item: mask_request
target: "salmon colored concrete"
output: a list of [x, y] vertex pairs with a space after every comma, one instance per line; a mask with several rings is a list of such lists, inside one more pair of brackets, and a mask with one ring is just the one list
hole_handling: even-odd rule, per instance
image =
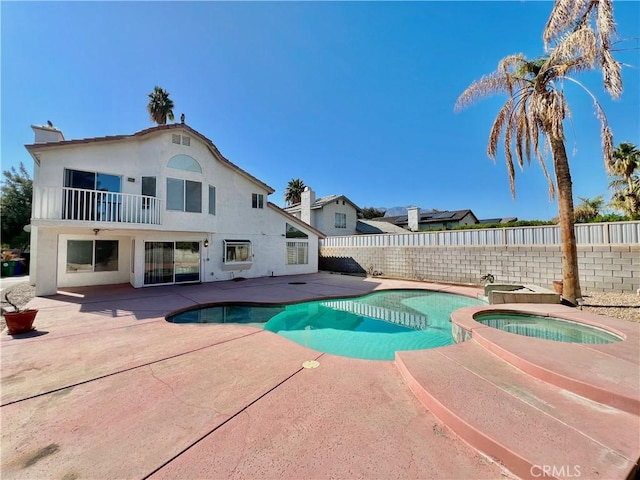
[[[127, 479], [132, 478], [456, 478], [541, 477], [545, 470], [557, 477], [624, 478], [632, 472], [640, 454], [638, 413], [633, 402], [638, 380], [638, 330], [633, 325], [558, 306], [526, 307], [538, 314], [560, 314], [617, 329], [627, 338], [616, 347], [564, 345], [542, 348], [537, 340], [499, 332], [492, 334], [474, 321], [469, 309], [456, 317], [471, 333], [472, 341], [433, 350], [398, 353], [395, 362], [349, 359], [310, 350], [275, 334], [249, 326], [226, 324], [174, 325], [163, 320], [166, 313], [199, 305], [234, 301], [282, 303], [320, 298], [356, 295], [388, 288], [423, 288], [476, 296], [479, 288], [321, 274], [139, 289], [124, 285], [67, 289], [52, 297], [34, 299], [29, 306], [40, 310], [32, 333], [12, 337], [3, 332], [1, 339], [1, 475], [10, 479], [71, 478]], [[591, 386], [587, 393], [610, 392], [603, 404], [555, 382], [560, 377]], [[319, 362], [318, 368], [302, 368], [310, 360]], [[511, 357], [524, 359], [519, 369]], [[589, 353], [598, 365], [588, 365]], [[553, 373], [548, 379], [538, 371]]]

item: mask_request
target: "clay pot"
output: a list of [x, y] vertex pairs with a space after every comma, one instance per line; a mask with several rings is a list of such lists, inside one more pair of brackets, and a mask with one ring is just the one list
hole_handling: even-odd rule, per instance
[[555, 292], [559, 294], [562, 294], [563, 292], [563, 281], [553, 281], [553, 287]]
[[32, 326], [38, 311], [34, 309], [32, 310], [26, 310], [18, 312], [5, 312], [4, 315], [9, 335], [13, 335], [28, 332], [34, 329]]

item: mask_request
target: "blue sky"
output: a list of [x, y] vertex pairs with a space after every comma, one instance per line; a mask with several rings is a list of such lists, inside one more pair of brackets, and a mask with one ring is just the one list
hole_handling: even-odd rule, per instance
[[[516, 176], [517, 199], [512, 199], [502, 150], [495, 165], [485, 154], [489, 129], [505, 97], [486, 99], [460, 113], [453, 112], [456, 99], [471, 82], [494, 70], [501, 57], [520, 52], [532, 57], [542, 54], [541, 33], [553, 4], [545, 1], [456, 2], [1, 2], [1, 149], [3, 170], [22, 161], [32, 172], [32, 161], [23, 146], [34, 141], [30, 125], [52, 121], [69, 139], [133, 133], [153, 125], [146, 112], [147, 96], [156, 84], [169, 91], [177, 120], [184, 111], [188, 124], [212, 140], [226, 157], [277, 190], [269, 199], [282, 206], [285, 187], [291, 178], [300, 178], [320, 195], [343, 194], [360, 206], [416, 206], [446, 210], [471, 208], [479, 218], [515, 216], [521, 219], [549, 219], [557, 214], [557, 202], [550, 202], [540, 166], [534, 163]], [[624, 92], [621, 99], [613, 102], [604, 92], [597, 73], [579, 77], [601, 100], [613, 130], [616, 145], [624, 140], [640, 145], [640, 49], [640, 1], [618, 1], [613, 4], [620, 37], [636, 39], [622, 44], [616, 58], [632, 66], [623, 70]], [[565, 85], [573, 115], [566, 127], [575, 198], [609, 194], [600, 147], [599, 127], [590, 98], [572, 85]]]

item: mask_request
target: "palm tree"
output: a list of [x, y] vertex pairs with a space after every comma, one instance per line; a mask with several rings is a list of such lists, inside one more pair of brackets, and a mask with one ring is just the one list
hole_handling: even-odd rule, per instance
[[301, 202], [301, 195], [305, 188], [304, 182], [298, 178], [289, 181], [285, 191], [284, 197], [285, 201], [288, 205], [296, 204]]
[[608, 166], [611, 173], [620, 177], [628, 184], [629, 190], [632, 190], [633, 182], [633, 177], [636, 171], [640, 171], [640, 152], [636, 147], [636, 146], [630, 143], [622, 142], [616, 149], [613, 154], [613, 158], [611, 162]]
[[[501, 60], [496, 71], [471, 84], [457, 100], [456, 110], [463, 109], [478, 99], [492, 94], [502, 92], [508, 94], [508, 99], [497, 115], [490, 133], [488, 148], [488, 156], [495, 160], [500, 136], [504, 130], [504, 148], [512, 195], [515, 199], [515, 173], [513, 153], [514, 149], [518, 165], [523, 169], [525, 157], [529, 164], [532, 156], [538, 160], [548, 181], [550, 198], [555, 197], [556, 187], [548, 172], [540, 148], [540, 136], [547, 141], [551, 151], [557, 187], [561, 240], [564, 298], [573, 303], [581, 296], [578, 272], [576, 242], [575, 238], [572, 182], [566, 149], [563, 121], [570, 112], [561, 84], [562, 80], [575, 81], [568, 75], [588, 69], [593, 69], [596, 56], [593, 49], [586, 51], [587, 55], [580, 55], [576, 49], [561, 43], [547, 56], [532, 61], [525, 58], [522, 54], [512, 55]], [[592, 97], [601, 126], [604, 158], [609, 159], [613, 156], [612, 135], [602, 108], [593, 95], [587, 91]]]
[[575, 223], [585, 223], [590, 221], [599, 216], [604, 204], [604, 198], [602, 194], [593, 198], [579, 197], [580, 203], [574, 209]]
[[150, 114], [151, 120], [159, 125], [163, 125], [167, 123], [167, 119], [174, 121], [174, 116], [173, 111], [174, 105], [173, 101], [169, 98], [169, 93], [158, 86], [155, 86], [152, 93], [148, 94], [149, 100], [147, 107], [148, 113]]
[[620, 210], [632, 218], [640, 217], [640, 151], [631, 143], [623, 142], [616, 149], [613, 155], [613, 159], [609, 165], [609, 171], [612, 177], [609, 186], [612, 192], [611, 206], [617, 210]]

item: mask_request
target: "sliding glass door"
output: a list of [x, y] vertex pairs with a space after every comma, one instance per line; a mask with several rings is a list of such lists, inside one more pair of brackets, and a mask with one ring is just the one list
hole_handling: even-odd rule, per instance
[[63, 219], [102, 221], [120, 221], [121, 194], [121, 177], [97, 172], [88, 172], [69, 169], [64, 170], [64, 184], [63, 211]]
[[145, 262], [144, 285], [150, 285], [195, 282], [200, 281], [200, 247], [199, 242], [145, 242]]

